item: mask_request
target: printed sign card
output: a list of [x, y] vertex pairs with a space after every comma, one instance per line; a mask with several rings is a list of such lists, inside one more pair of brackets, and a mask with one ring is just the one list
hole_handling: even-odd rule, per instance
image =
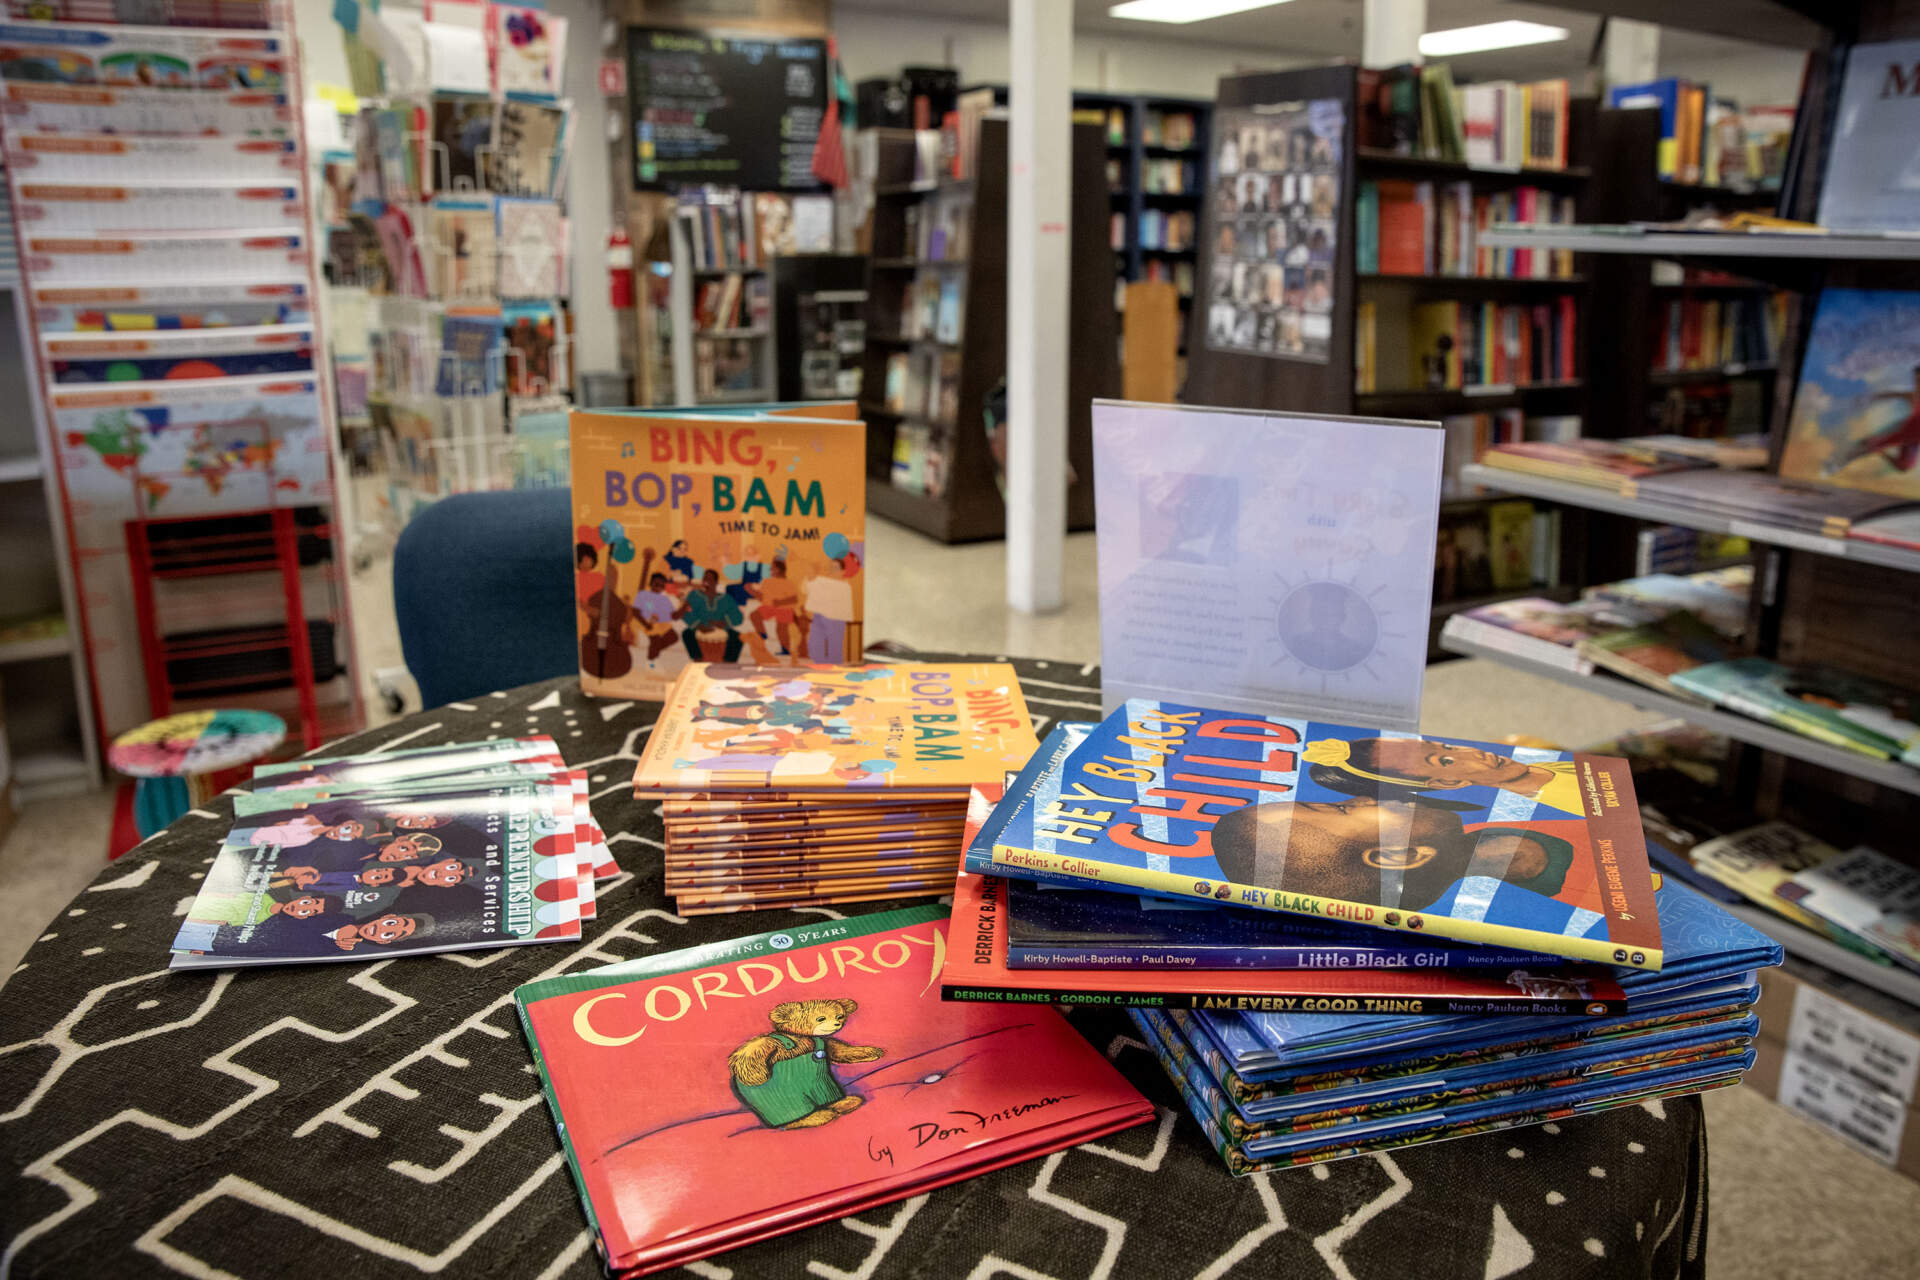
[[1099, 401], [1093, 409], [1104, 704], [1109, 712], [1129, 697], [1180, 699], [1230, 709], [1317, 716], [1393, 728], [1417, 729], [1427, 647], [1444, 435], [1435, 424]]

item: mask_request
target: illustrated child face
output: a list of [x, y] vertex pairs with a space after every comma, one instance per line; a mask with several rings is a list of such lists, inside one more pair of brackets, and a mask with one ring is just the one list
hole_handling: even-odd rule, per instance
[[717, 594], [718, 574], [716, 570], [710, 569], [703, 574], [702, 581], [703, 588], [709, 596]]
[[398, 837], [380, 849], [379, 858], [380, 862], [395, 862], [411, 860], [427, 850], [414, 837]]
[[1479, 785], [1499, 787], [1527, 778], [1529, 766], [1523, 762], [1489, 751], [1416, 739], [1380, 739], [1373, 744], [1369, 771], [1409, 779], [1416, 784], [1452, 788]]
[[398, 874], [394, 868], [388, 865], [377, 865], [361, 871], [356, 878], [364, 886], [376, 888], [391, 884], [397, 879]]
[[591, 570], [596, 566], [598, 557], [596, 551], [590, 544], [581, 543], [576, 546], [576, 567], [580, 570]]
[[[1361, 902], [1380, 902], [1383, 873], [1398, 872], [1403, 880], [1397, 905], [1406, 909], [1425, 908], [1465, 873], [1475, 854], [1475, 840], [1464, 831], [1457, 813], [1409, 804], [1382, 804], [1368, 797], [1338, 802], [1279, 802], [1250, 806], [1222, 817], [1212, 831], [1213, 851], [1228, 879]], [[1512, 870], [1523, 879], [1529, 872], [1516, 857]]]
[[359, 932], [361, 940], [381, 945], [389, 945], [411, 936], [415, 929], [415, 920], [410, 916], [398, 913], [387, 913], [361, 926]]
[[326, 838], [343, 841], [359, 839], [367, 832], [366, 824], [358, 820], [347, 820], [324, 829], [321, 833]]
[[393, 818], [394, 827], [401, 829], [423, 830], [446, 824], [448, 819], [442, 816], [431, 815], [404, 815]]
[[289, 900], [280, 906], [281, 914], [300, 919], [306, 919], [322, 914], [326, 908], [326, 902], [320, 895], [306, 894]]
[[417, 883], [435, 887], [455, 887], [463, 881], [465, 874], [465, 866], [458, 858], [449, 857], [419, 869], [416, 877]]
[[649, 589], [655, 592], [659, 592], [663, 590], [666, 584], [666, 580], [663, 574], [656, 572], [651, 575], [649, 579]]

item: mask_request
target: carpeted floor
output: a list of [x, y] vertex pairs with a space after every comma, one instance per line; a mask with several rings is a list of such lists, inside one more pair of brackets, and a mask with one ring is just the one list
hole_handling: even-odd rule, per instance
[[[1845, 1275], [1851, 1280], [1908, 1280], [1920, 1274], [1920, 1186], [1747, 1089], [1732, 1089], [1707, 1097], [1712, 1162], [1709, 1272], [1717, 1280], [1800, 1280], [1804, 1277]], [[1099, 660], [1093, 536], [1068, 539], [1069, 607], [1049, 617], [1028, 618], [1005, 608], [1003, 543], [948, 548], [877, 520], [869, 531], [868, 636], [922, 647], [1034, 655], [1082, 664]], [[70, 900], [103, 865], [112, 805], [110, 792], [30, 805], [0, 849], [0, 974], [9, 973], [35, 937], [57, 925]], [[1486, 663], [1461, 661], [1429, 668], [1422, 715], [1428, 728], [1488, 739], [1521, 732], [1566, 745], [1597, 741], [1647, 720], [1631, 707]], [[355, 628], [364, 666], [398, 661], [385, 558], [377, 556], [354, 582]]]

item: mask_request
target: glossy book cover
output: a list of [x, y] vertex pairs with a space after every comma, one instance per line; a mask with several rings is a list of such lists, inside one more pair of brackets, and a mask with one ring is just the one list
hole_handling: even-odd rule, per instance
[[1651, 970], [1661, 968], [1659, 919], [1631, 776], [1625, 762], [1607, 757], [1432, 737], [1132, 699], [1064, 755], [1047, 747], [1037, 754], [965, 854], [967, 871], [1193, 898]]
[[605, 1261], [616, 1274], [662, 1269], [1042, 1155], [1152, 1118], [1152, 1107], [1055, 1011], [1044, 1008], [957, 1007], [938, 1000], [938, 977], [948, 941], [944, 909], [926, 907], [808, 925], [530, 983], [514, 993], [576, 1181]]
[[570, 418], [575, 613], [583, 688], [590, 695], [658, 700], [689, 663], [746, 661], [786, 665], [857, 660], [863, 649], [866, 476], [866, 433], [850, 401], [725, 411], [574, 411]]
[[387, 958], [398, 952], [451, 950], [579, 938], [582, 879], [574, 851], [571, 788], [532, 780], [507, 780], [482, 792], [417, 799], [374, 795], [302, 802], [300, 792], [236, 796], [236, 821], [173, 941], [173, 967]]
[[952, 788], [957, 801], [974, 782], [1000, 779], [1006, 770], [1023, 766], [1038, 746], [1015, 670], [1008, 664], [873, 663], [855, 666], [756, 666], [700, 664], [687, 668], [671, 689], [634, 772], [635, 792], [777, 789], [797, 792], [853, 794], [896, 788]]

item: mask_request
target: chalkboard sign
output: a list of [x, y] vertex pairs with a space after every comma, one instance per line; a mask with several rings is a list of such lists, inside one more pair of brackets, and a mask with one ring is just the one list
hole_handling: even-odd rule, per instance
[[809, 168], [826, 106], [828, 66], [824, 40], [733, 37], [683, 30], [628, 28], [629, 84], [635, 187], [642, 189], [715, 182], [750, 190], [815, 189], [820, 185]]

